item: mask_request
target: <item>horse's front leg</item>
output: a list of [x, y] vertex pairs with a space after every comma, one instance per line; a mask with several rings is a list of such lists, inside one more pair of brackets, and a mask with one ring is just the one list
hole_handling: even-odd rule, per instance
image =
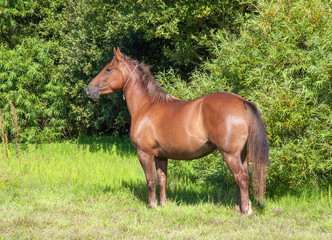
[[154, 157], [151, 155], [144, 152], [140, 150], [137, 150], [137, 154], [141, 165], [144, 171], [147, 183], [149, 199], [149, 207], [154, 208], [158, 207], [157, 206], [156, 195], [156, 189], [155, 174], [154, 161]]
[[158, 184], [160, 193], [160, 206], [164, 206], [167, 204], [166, 193], [167, 174], [167, 162], [168, 162], [167, 158], [155, 158], [156, 167], [157, 173]]

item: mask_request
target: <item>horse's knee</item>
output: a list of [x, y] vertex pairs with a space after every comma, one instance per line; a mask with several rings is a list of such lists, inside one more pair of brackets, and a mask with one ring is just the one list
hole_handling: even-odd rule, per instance
[[147, 183], [147, 187], [149, 192], [152, 191], [154, 191], [156, 186], [155, 181], [148, 181]]

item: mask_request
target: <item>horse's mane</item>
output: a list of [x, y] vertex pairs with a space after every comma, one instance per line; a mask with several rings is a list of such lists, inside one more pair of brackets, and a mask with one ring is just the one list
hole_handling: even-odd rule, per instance
[[140, 91], [145, 92], [146, 92], [153, 102], [157, 103], [161, 103], [172, 102], [181, 101], [181, 100], [169, 94], [167, 94], [157, 81], [156, 81], [154, 77], [151, 73], [150, 71], [150, 67], [146, 65], [135, 60], [133, 60], [126, 56], [123, 57], [130, 62], [140, 73], [140, 78], [136, 80], [136, 84], [139, 88]]

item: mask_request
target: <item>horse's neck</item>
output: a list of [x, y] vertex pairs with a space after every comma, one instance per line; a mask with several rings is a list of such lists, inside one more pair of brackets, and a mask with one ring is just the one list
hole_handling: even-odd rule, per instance
[[124, 91], [124, 94], [128, 109], [132, 118], [134, 118], [137, 114], [141, 112], [142, 109], [152, 104], [152, 101], [148, 95], [149, 94], [145, 91], [138, 90], [134, 85], [137, 84], [133, 81], [131, 81], [128, 85]]

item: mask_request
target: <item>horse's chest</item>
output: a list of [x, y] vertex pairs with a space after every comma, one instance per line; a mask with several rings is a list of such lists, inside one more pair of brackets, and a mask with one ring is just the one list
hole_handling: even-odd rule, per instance
[[144, 120], [142, 121], [141, 121], [131, 125], [131, 130], [130, 134], [131, 140], [136, 148], [138, 148], [143, 151], [149, 153], [153, 155], [157, 155], [157, 143], [155, 139], [155, 131], [153, 126], [148, 120]]

